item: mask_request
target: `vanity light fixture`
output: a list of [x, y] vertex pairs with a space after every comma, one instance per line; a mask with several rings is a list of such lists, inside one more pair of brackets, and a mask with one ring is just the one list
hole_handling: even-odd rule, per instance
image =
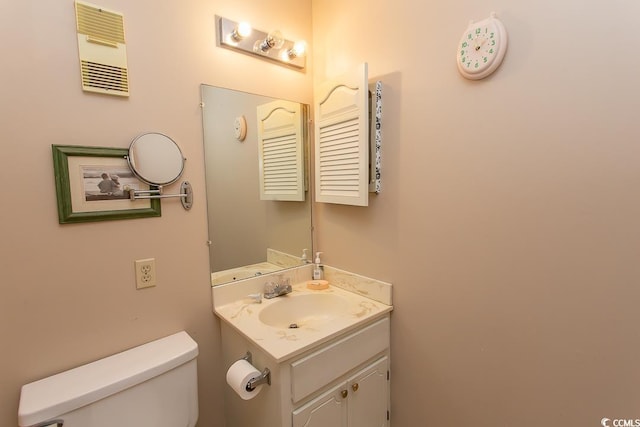
[[279, 64], [294, 67], [300, 69], [304, 69], [306, 65], [306, 61], [305, 54], [307, 47], [305, 42], [295, 42], [285, 39], [279, 30], [274, 30], [269, 33], [252, 28], [248, 23], [242, 22], [239, 23], [216, 15], [217, 37], [218, 46], [227, 48], [274, 61]]

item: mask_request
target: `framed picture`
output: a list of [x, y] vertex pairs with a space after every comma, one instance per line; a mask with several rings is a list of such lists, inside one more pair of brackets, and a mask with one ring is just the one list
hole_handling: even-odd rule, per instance
[[94, 147], [59, 145], [52, 145], [56, 189], [59, 220], [60, 224], [162, 216], [160, 199], [152, 199], [130, 200], [129, 189], [148, 190], [149, 186], [139, 181], [131, 171], [126, 160], [128, 150], [123, 148]]

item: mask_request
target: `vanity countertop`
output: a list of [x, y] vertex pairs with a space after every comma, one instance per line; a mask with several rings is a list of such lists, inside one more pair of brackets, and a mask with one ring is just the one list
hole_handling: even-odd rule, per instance
[[[327, 341], [359, 326], [381, 317], [392, 310], [392, 306], [367, 297], [360, 293], [348, 291], [337, 286], [330, 285], [328, 289], [320, 290], [309, 290], [306, 285], [307, 281], [302, 281], [292, 285], [292, 293], [271, 299], [262, 299], [262, 303], [258, 303], [245, 296], [231, 302], [221, 297], [222, 305], [215, 305], [216, 298], [214, 293], [214, 312], [219, 317], [252, 342], [261, 348], [279, 363], [303, 352], [316, 345]], [[333, 294], [345, 302], [345, 309], [329, 321], [309, 321], [297, 328], [286, 328], [269, 326], [260, 320], [260, 313], [264, 310], [286, 298], [294, 298], [306, 294]]]

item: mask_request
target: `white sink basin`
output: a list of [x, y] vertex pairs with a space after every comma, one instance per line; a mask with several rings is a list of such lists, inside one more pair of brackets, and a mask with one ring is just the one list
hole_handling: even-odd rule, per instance
[[326, 293], [313, 294], [289, 295], [279, 297], [273, 302], [262, 310], [259, 315], [259, 320], [266, 325], [278, 328], [312, 328], [317, 325], [329, 322], [340, 316], [345, 314], [349, 305], [348, 301], [344, 298], [338, 295]]

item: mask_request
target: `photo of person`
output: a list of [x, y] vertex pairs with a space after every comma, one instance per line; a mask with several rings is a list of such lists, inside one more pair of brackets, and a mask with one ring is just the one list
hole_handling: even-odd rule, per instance
[[137, 189], [140, 183], [135, 177], [130, 170], [121, 167], [111, 168], [88, 166], [83, 166], [82, 170], [85, 199], [87, 201], [92, 201], [122, 199], [129, 199], [129, 189]]
[[114, 192], [114, 183], [111, 178], [110, 178], [108, 173], [102, 173], [101, 178], [102, 176], [102, 180], [98, 185], [99, 190], [100, 188], [100, 193], [105, 193], [108, 195], [112, 195]]

